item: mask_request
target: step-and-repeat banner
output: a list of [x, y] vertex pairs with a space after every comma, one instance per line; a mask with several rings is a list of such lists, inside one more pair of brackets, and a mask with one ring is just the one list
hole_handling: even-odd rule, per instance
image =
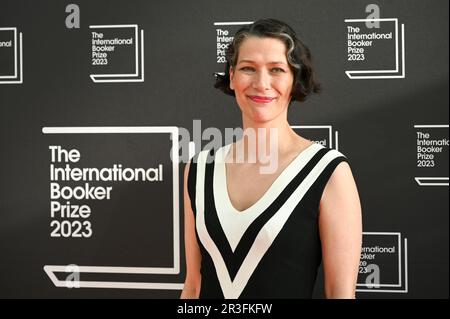
[[[448, 298], [449, 280], [449, 186], [448, 1], [363, 1], [359, 0], [201, 1], [2, 1], [0, 5], [0, 110], [1, 114], [0, 297], [123, 297], [178, 298], [185, 276], [183, 218], [183, 161], [222, 134], [227, 129], [241, 126], [240, 112], [234, 99], [213, 88], [215, 74], [224, 70], [226, 48], [238, 28], [264, 17], [280, 19], [291, 25], [312, 51], [324, 92], [304, 102], [291, 104], [289, 122], [300, 135], [343, 152], [349, 159], [361, 196], [364, 230], [357, 290], [357, 298]], [[319, 275], [314, 297], [323, 297], [322, 279]]]

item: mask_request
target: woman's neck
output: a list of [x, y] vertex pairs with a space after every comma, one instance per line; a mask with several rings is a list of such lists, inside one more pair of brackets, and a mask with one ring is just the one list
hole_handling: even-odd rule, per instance
[[287, 121], [287, 117], [283, 119], [275, 119], [269, 122], [259, 122], [257, 123], [243, 119], [243, 127], [244, 133], [243, 138], [237, 141], [234, 147], [229, 155], [228, 160], [235, 163], [256, 164], [260, 169], [261, 173], [266, 174], [270, 174], [276, 172], [278, 168], [278, 163], [279, 157], [283, 157], [283, 155], [292, 152], [293, 148], [298, 144], [300, 138], [293, 130]]
[[278, 154], [283, 154], [292, 150], [294, 143], [298, 142], [299, 137], [290, 126], [286, 117], [279, 116], [275, 120], [264, 122], [256, 122], [243, 118], [243, 122], [244, 138], [238, 141], [239, 142], [244, 145], [244, 150], [250, 153], [253, 149], [256, 152], [267, 150], [276, 150]]

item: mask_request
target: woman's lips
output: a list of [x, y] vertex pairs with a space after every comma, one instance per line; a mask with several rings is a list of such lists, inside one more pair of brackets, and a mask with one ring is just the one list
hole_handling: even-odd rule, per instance
[[271, 97], [259, 96], [248, 96], [251, 100], [257, 103], [268, 103], [272, 102], [275, 98]]

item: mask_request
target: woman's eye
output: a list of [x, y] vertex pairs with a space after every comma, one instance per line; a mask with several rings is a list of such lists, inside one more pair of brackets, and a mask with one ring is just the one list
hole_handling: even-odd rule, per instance
[[254, 71], [254, 68], [250, 67], [246, 66], [248, 67], [243, 67], [239, 70], [246, 72], [250, 72]]
[[274, 68], [273, 67], [272, 72], [277, 73], [283, 73], [286, 71], [284, 69], [280, 68]]

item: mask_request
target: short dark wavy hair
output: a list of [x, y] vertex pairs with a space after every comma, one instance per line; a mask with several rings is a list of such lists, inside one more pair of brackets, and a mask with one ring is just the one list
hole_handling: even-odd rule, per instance
[[311, 53], [309, 49], [301, 40], [297, 38], [295, 31], [287, 24], [279, 20], [266, 18], [258, 20], [252, 24], [244, 26], [237, 31], [232, 42], [229, 45], [226, 51], [226, 63], [224, 75], [216, 74], [216, 80], [214, 87], [221, 90], [228, 95], [235, 96], [234, 90], [230, 89], [230, 67], [235, 67], [237, 62], [240, 46], [245, 39], [249, 37], [256, 37], [265, 38], [267, 37], [279, 39], [285, 43], [287, 50], [287, 61], [294, 75], [291, 101], [304, 101], [312, 92], [319, 93], [321, 89], [321, 86], [317, 79], [313, 66]]

